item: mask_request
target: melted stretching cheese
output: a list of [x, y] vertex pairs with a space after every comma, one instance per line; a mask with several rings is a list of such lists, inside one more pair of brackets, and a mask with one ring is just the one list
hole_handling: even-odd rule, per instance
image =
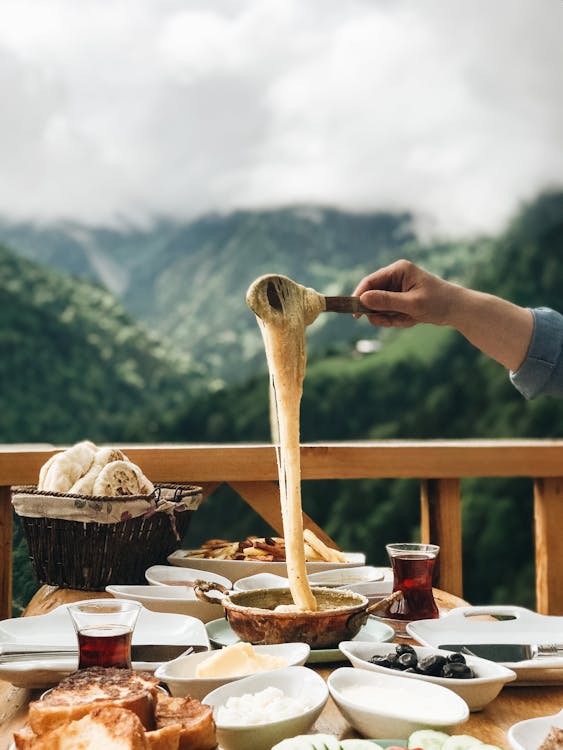
[[[306, 364], [306, 326], [311, 324], [325, 308], [325, 298], [312, 289], [304, 287], [283, 276], [266, 276], [258, 279], [251, 285], [247, 295], [248, 304], [257, 316], [264, 342], [274, 400], [279, 440], [277, 455], [281, 506], [289, 585], [296, 609], [311, 611], [317, 610], [316, 601], [311, 591], [306, 573], [301, 496], [299, 415]], [[273, 308], [268, 298], [267, 291], [269, 283], [274, 285], [281, 309]]]

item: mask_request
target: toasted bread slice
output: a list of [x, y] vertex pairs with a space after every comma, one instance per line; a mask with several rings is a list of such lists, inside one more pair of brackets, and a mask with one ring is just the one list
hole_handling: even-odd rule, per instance
[[28, 735], [24, 745], [18, 744], [17, 732], [15, 736], [16, 748], [26, 750], [146, 750], [149, 748], [142, 723], [136, 714], [125, 709], [112, 707], [96, 708], [89, 714], [80, 719], [60, 725], [55, 729], [35, 738]]
[[67, 722], [77, 720], [99, 708], [108, 707], [115, 707], [127, 709], [137, 715], [145, 729], [154, 729], [154, 707], [158, 681], [151, 676], [123, 669], [93, 667], [73, 673], [66, 678], [55, 688], [47, 693], [42, 699], [31, 703], [29, 709], [29, 722], [34, 732], [39, 736]]
[[145, 736], [150, 750], [179, 750], [180, 735], [182, 728], [181, 724], [171, 724], [156, 730], [146, 732]]
[[157, 729], [180, 723], [182, 728], [180, 734], [179, 750], [212, 750], [217, 744], [215, 723], [213, 719], [213, 711], [210, 706], [204, 705], [197, 700], [189, 697], [173, 697], [157, 694], [155, 716]]

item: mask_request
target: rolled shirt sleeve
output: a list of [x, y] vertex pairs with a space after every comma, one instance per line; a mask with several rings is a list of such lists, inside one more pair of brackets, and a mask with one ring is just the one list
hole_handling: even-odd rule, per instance
[[518, 371], [509, 373], [511, 381], [527, 400], [543, 394], [563, 397], [563, 315], [549, 308], [537, 308], [532, 310], [534, 318], [534, 328], [529, 348], [526, 357]]

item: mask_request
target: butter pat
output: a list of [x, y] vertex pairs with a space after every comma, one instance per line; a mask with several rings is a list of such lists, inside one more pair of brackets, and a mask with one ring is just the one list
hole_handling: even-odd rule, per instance
[[242, 676], [258, 672], [271, 670], [287, 666], [286, 660], [269, 654], [258, 654], [250, 643], [239, 643], [225, 647], [211, 655], [197, 666], [195, 672], [196, 677], [206, 678]]

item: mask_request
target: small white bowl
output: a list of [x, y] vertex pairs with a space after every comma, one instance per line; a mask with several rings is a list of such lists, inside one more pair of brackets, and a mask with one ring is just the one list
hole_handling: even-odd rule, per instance
[[163, 612], [180, 614], [195, 617], [205, 623], [218, 618], [222, 612], [219, 601], [215, 604], [199, 600], [196, 596], [193, 589], [179, 586], [136, 586], [108, 585], [105, 590], [114, 597], [139, 602], [148, 609], [155, 612]]
[[345, 587], [349, 589], [355, 586], [384, 580], [386, 570], [384, 567], [364, 566], [340, 569], [335, 569], [314, 573], [308, 576], [310, 583], [316, 586], [327, 587]]
[[285, 577], [269, 573], [259, 573], [239, 579], [234, 584], [234, 591], [248, 591], [260, 589], [266, 589], [287, 588], [289, 584], [287, 578]]
[[[209, 693], [222, 686], [244, 678], [249, 675], [244, 675], [229, 677], [212, 677], [206, 678], [196, 677], [196, 669], [198, 665], [217, 652], [209, 651], [180, 657], [162, 665], [155, 672], [156, 677], [167, 684], [172, 695], [183, 697], [189, 695], [200, 700]], [[266, 654], [279, 657], [285, 660], [288, 666], [299, 666], [304, 665], [309, 655], [310, 647], [305, 643], [288, 643], [284, 644], [253, 646], [254, 650], [259, 654]]]
[[[455, 692], [468, 704], [470, 711], [479, 711], [496, 697], [506, 683], [516, 679], [516, 673], [501, 665], [491, 661], [472, 656], [466, 656], [466, 661], [477, 677], [468, 679], [461, 679], [438, 677], [398, 671], [371, 663], [369, 659], [376, 655], [381, 656], [395, 652], [395, 646], [391, 644], [375, 644], [358, 641], [346, 641], [339, 644], [340, 651], [347, 657], [354, 667], [385, 674], [399, 676], [414, 680], [422, 680], [443, 686]], [[441, 655], [445, 656], [450, 652], [428, 647], [413, 646], [418, 658], [434, 655]]]
[[[447, 732], [468, 719], [469, 709], [465, 701], [452, 691], [422, 680], [410, 680], [403, 676], [344, 667], [336, 670], [329, 676], [328, 685], [331, 696], [344, 716], [353, 727], [364, 736], [372, 738], [391, 737], [407, 737], [416, 730], [430, 728]], [[347, 694], [350, 689], [356, 689], [361, 696]]]
[[512, 725], [509, 730], [507, 736], [508, 741], [513, 750], [536, 750], [543, 742], [552, 727], [563, 729], [563, 710], [558, 713], [553, 715], [525, 720]]
[[[243, 678], [213, 691], [204, 698], [203, 703], [213, 707], [219, 745], [223, 750], [268, 750], [274, 745], [284, 739], [306, 733], [318, 718], [328, 699], [328, 690], [325, 681], [315, 672], [309, 668], [300, 666], [287, 668]], [[277, 688], [286, 695], [301, 701], [307, 701], [309, 708], [291, 717], [260, 724], [242, 726], [217, 723], [217, 709], [226, 703], [230, 697], [257, 693], [271, 686]]]
[[156, 586], [176, 586], [180, 588], [183, 586], [187, 586], [193, 589], [193, 582], [197, 579], [218, 583], [229, 589], [233, 587], [230, 579], [216, 573], [209, 572], [205, 570], [192, 568], [180, 568], [175, 566], [165, 565], [156, 565], [148, 568], [145, 572], [145, 577], [149, 584]]

